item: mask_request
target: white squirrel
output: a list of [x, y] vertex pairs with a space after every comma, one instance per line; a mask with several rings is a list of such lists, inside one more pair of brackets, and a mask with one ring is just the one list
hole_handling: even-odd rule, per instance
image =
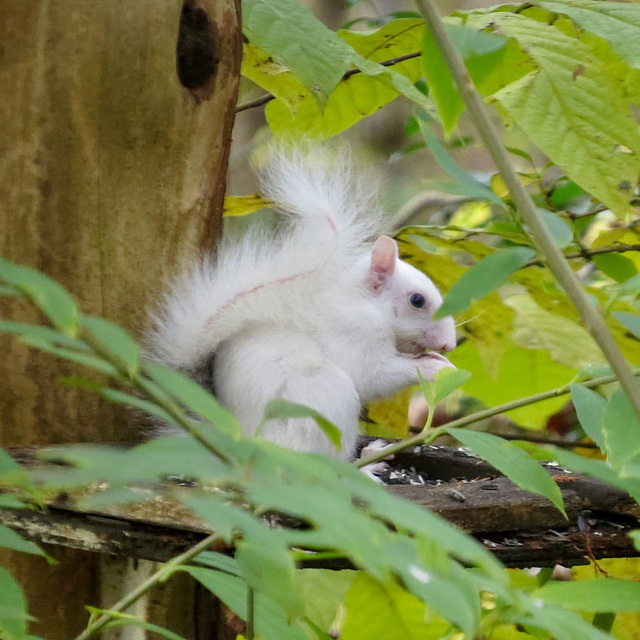
[[[431, 319], [443, 300], [430, 278], [400, 259], [395, 241], [383, 234], [372, 246], [366, 244], [380, 225], [381, 217], [373, 195], [361, 180], [354, 179], [349, 155], [330, 156], [317, 149], [309, 153], [301, 151], [271, 153], [267, 170], [261, 176], [262, 191], [287, 218], [276, 234], [259, 223], [238, 242], [223, 243], [216, 258], [207, 258], [180, 279], [166, 295], [160, 309], [153, 314], [154, 327], [148, 338], [149, 358], [189, 373], [214, 392], [220, 402], [237, 415], [246, 435], [253, 436], [263, 419], [265, 406], [275, 397], [312, 407], [334, 423], [341, 431], [343, 458], [352, 454], [359, 428], [360, 405], [418, 383], [418, 372], [429, 381], [441, 368], [454, 366], [439, 352], [452, 350], [456, 343], [453, 318]], [[335, 449], [312, 418], [271, 420], [262, 426], [259, 436], [291, 449], [336, 455]]]

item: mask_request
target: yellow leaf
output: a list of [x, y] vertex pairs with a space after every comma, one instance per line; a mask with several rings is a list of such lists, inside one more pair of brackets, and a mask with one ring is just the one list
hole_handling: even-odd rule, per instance
[[513, 339], [516, 344], [527, 349], [541, 349], [546, 350], [554, 361], [572, 368], [579, 369], [589, 365], [604, 362], [604, 356], [591, 336], [581, 325], [568, 318], [548, 312], [538, 306], [531, 296], [523, 294], [510, 296], [505, 303], [516, 311], [516, 316]]
[[449, 224], [462, 227], [477, 227], [488, 221], [491, 216], [491, 207], [489, 203], [485, 202], [468, 202], [461, 205], [452, 217]]
[[243, 196], [227, 196], [225, 199], [223, 215], [234, 217], [247, 215], [264, 208], [272, 206], [272, 202], [258, 194]]

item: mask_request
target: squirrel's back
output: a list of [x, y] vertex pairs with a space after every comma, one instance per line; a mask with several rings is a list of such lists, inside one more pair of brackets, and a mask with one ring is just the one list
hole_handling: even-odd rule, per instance
[[307, 309], [310, 314], [318, 292], [343, 277], [361, 253], [361, 245], [378, 233], [381, 223], [375, 188], [354, 175], [350, 156], [345, 152], [334, 153], [323, 149], [315, 149], [307, 153], [301, 150], [271, 151], [266, 169], [259, 172], [261, 191], [283, 215], [283, 222], [274, 230], [259, 221], [238, 241], [223, 241], [216, 258], [205, 256], [173, 284], [152, 317], [153, 327], [148, 337], [148, 356], [156, 361], [185, 370], [192, 370], [213, 353], [219, 344], [244, 327], [257, 322], [284, 322]]

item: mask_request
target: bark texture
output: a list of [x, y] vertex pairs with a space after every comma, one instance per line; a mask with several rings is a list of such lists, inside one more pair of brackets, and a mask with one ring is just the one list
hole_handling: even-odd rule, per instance
[[[239, 0], [32, 0], [2, 0], [0, 7], [0, 256], [42, 270], [72, 291], [83, 311], [115, 321], [139, 337], [145, 323], [145, 313], [168, 277], [199, 250], [214, 248], [220, 229], [226, 170], [239, 81], [241, 46]], [[136, 439], [124, 413], [85, 391], [61, 387], [58, 377], [86, 373], [78, 368], [27, 348], [7, 336], [0, 337], [0, 446], [96, 441], [116, 442]], [[47, 567], [43, 561], [3, 554], [0, 563], [14, 572], [28, 593], [33, 612], [41, 621], [32, 631], [51, 640], [74, 637], [85, 623], [84, 603], [100, 604], [99, 592], [106, 589], [97, 555], [57, 549], [65, 557], [58, 567]], [[0, 297], [0, 318], [32, 322], [38, 314], [20, 300]], [[190, 629], [181, 622], [171, 626], [188, 637], [197, 637]]]

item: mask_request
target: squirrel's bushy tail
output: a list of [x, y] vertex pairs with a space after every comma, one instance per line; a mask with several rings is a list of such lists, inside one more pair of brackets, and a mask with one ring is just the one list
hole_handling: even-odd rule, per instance
[[319, 290], [342, 277], [361, 253], [360, 246], [379, 232], [382, 220], [376, 200], [377, 190], [354, 176], [350, 155], [343, 150], [336, 152], [322, 148], [271, 150], [266, 168], [260, 172], [262, 192], [286, 218], [286, 222], [274, 231], [259, 222], [238, 242], [223, 242], [216, 259], [206, 258], [175, 283], [152, 318], [154, 325], [148, 340], [150, 357], [171, 366], [189, 370], [211, 355], [222, 341], [246, 327], [259, 322], [286, 322], [291, 314], [304, 313], [304, 306], [313, 314], [313, 302]]
[[377, 199], [378, 189], [361, 175], [355, 176], [351, 154], [344, 148], [339, 149], [316, 147], [307, 152], [302, 148], [286, 148], [272, 149], [267, 166], [260, 173], [260, 182], [263, 193], [274, 202], [277, 208], [286, 215], [298, 218], [298, 231], [301, 236], [312, 238], [311, 229], [316, 233], [315, 240], [320, 239], [344, 248], [357, 247], [380, 233], [381, 215]]

